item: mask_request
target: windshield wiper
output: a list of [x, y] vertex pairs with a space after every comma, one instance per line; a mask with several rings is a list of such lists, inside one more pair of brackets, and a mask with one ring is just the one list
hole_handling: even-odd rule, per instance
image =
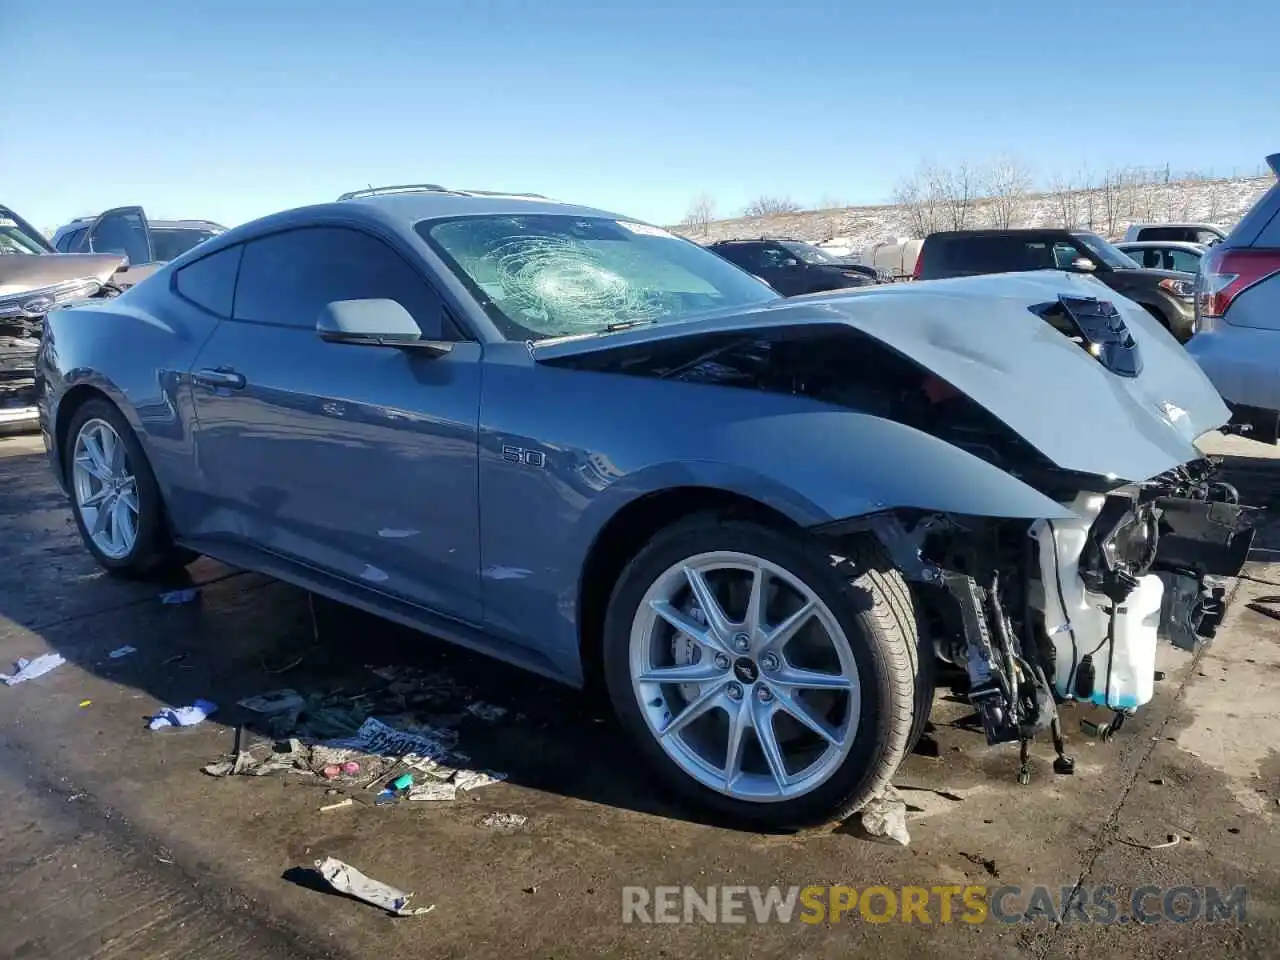
[[632, 320], [620, 321], [608, 324], [603, 328], [607, 332], [616, 332], [640, 326], [653, 324], [655, 321], [651, 319], [634, 319]]

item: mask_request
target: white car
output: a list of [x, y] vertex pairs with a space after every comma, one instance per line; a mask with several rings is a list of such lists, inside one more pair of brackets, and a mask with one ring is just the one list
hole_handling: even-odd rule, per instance
[[[1250, 439], [1274, 443], [1280, 436], [1280, 182], [1262, 196], [1222, 243], [1214, 246], [1203, 256], [1196, 282], [1197, 333], [1185, 347], [1233, 410], [1235, 422], [1251, 425]], [[1280, 153], [1268, 157], [1269, 166], [1280, 176]]]

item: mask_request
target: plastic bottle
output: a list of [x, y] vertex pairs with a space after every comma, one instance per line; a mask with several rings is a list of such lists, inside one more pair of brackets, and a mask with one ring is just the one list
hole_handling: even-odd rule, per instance
[[1129, 710], [1149, 702], [1153, 695], [1158, 631], [1164, 587], [1163, 581], [1157, 575], [1149, 574], [1140, 578], [1137, 586], [1117, 611], [1113, 644], [1108, 647], [1105, 643], [1093, 656], [1097, 676], [1092, 699], [1094, 703], [1118, 710]]

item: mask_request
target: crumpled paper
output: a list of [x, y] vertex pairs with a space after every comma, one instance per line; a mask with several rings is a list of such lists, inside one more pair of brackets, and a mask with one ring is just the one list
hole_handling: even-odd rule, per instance
[[58, 653], [47, 653], [33, 659], [21, 658], [15, 662], [15, 673], [11, 675], [0, 674], [0, 681], [9, 686], [16, 685], [43, 675], [63, 664], [66, 660]]
[[906, 825], [907, 804], [892, 785], [888, 785], [879, 796], [867, 802], [860, 812], [862, 828], [871, 836], [890, 839], [903, 846], [909, 845], [910, 838]]
[[208, 700], [198, 699], [190, 706], [176, 708], [168, 707], [156, 714], [150, 721], [148, 725], [148, 729], [155, 730], [171, 726], [191, 726], [202, 722], [211, 714], [217, 710], [217, 705]]
[[355, 868], [335, 858], [328, 857], [322, 860], [315, 861], [315, 867], [328, 884], [335, 890], [387, 911], [394, 916], [402, 917], [422, 915], [434, 910], [434, 905], [412, 908], [407, 905], [413, 895], [368, 877]]

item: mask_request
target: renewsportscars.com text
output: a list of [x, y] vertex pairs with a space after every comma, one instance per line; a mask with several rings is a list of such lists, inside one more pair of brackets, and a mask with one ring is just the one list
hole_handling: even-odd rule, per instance
[[1111, 924], [1246, 920], [1247, 888], [1140, 885], [1122, 894], [1115, 886], [1080, 887], [952, 885], [890, 887], [875, 885], [860, 888], [846, 885], [768, 886], [727, 885], [702, 887], [684, 886], [622, 887], [622, 919], [624, 923], [790, 923], [817, 924], [846, 922], [922, 924], [1053, 923]]

